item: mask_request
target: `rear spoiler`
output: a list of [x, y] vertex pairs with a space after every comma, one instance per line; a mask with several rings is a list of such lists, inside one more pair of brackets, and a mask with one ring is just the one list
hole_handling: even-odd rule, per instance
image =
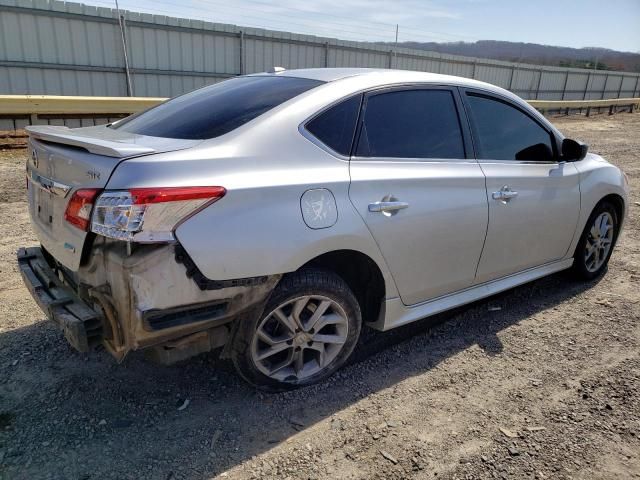
[[[155, 153], [159, 150], [150, 147], [135, 143], [128, 143], [124, 141], [116, 141], [91, 135], [90, 129], [74, 129], [72, 130], [65, 126], [59, 126], [42, 125], [38, 126], [27, 126], [25, 129], [31, 138], [60, 144], [69, 145], [85, 149], [90, 152], [95, 154], [113, 157], [128, 157]], [[134, 140], [134, 136], [129, 136], [130, 140]]]

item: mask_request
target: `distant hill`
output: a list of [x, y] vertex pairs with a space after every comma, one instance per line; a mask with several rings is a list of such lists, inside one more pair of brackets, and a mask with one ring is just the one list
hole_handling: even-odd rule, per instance
[[611, 70], [635, 72], [640, 72], [640, 53], [624, 52], [601, 48], [575, 48], [551, 46], [537, 44], [501, 41], [484, 40], [470, 43], [466, 42], [441, 43], [433, 42], [400, 42], [399, 46], [438, 52], [448, 54], [460, 55], [494, 59], [498, 60], [564, 67], [587, 68], [603, 70]]

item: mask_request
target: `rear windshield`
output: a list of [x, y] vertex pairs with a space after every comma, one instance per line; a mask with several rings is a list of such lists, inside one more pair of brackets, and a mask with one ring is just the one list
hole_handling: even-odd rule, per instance
[[214, 138], [226, 134], [273, 108], [323, 83], [322, 81], [301, 78], [266, 76], [250, 76], [234, 78], [202, 88], [167, 101], [157, 106], [116, 123], [111, 128], [142, 135], [169, 138], [197, 140]]

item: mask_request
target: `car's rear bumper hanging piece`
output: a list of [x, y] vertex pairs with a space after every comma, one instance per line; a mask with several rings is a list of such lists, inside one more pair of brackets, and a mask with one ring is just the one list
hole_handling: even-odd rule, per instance
[[78, 297], [72, 289], [66, 286], [60, 281], [55, 272], [49, 265], [43, 255], [41, 248], [37, 247], [20, 248], [17, 253], [19, 269], [25, 283], [34, 299], [49, 319], [53, 321], [62, 329], [67, 340], [76, 349], [81, 352], [86, 352], [102, 342], [103, 334], [103, 323], [101, 313], [94, 310]]

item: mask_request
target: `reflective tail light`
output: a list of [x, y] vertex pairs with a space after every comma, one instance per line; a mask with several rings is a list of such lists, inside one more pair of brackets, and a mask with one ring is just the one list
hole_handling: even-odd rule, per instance
[[100, 191], [100, 189], [79, 189], [74, 192], [67, 205], [64, 215], [65, 220], [76, 227], [84, 231], [87, 231], [90, 223], [92, 208], [96, 197]]
[[168, 242], [175, 240], [174, 229], [183, 221], [208, 205], [222, 198], [226, 193], [226, 189], [218, 186], [212, 187], [187, 187], [141, 188], [118, 191], [104, 191], [96, 200], [91, 220], [91, 229], [94, 233], [115, 239], [145, 243]]

